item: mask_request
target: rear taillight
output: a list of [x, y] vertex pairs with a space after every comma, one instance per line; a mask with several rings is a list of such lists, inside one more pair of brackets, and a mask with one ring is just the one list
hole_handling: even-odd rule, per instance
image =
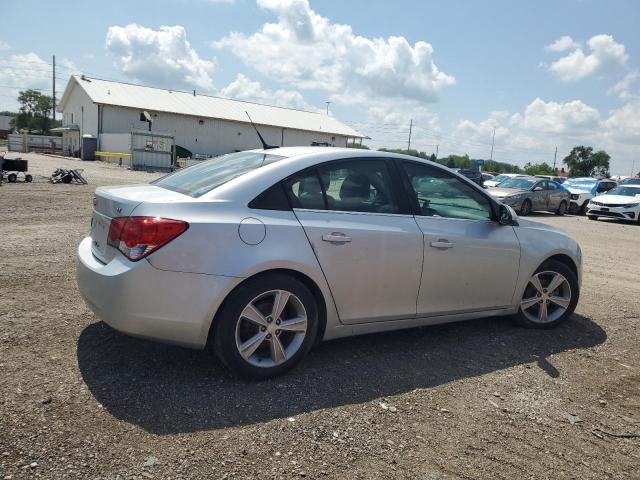
[[132, 261], [138, 261], [172, 240], [184, 232], [190, 226], [186, 222], [177, 220], [154, 217], [123, 217], [113, 218], [110, 225], [107, 243], [116, 248]]

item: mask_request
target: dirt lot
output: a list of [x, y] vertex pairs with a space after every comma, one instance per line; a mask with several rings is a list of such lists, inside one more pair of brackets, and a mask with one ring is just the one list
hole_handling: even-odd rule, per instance
[[[529, 478], [640, 479], [640, 263], [638, 226], [566, 216], [536, 215], [537, 220], [565, 228], [582, 244], [585, 260], [582, 297], [574, 318], [554, 331], [525, 331], [500, 318], [327, 342], [316, 349], [300, 367], [283, 378], [259, 383], [235, 380], [208, 354], [124, 337], [95, 318], [79, 297], [75, 284], [74, 249], [89, 228], [92, 192], [97, 185], [150, 181], [155, 175], [131, 172], [106, 165], [30, 155], [30, 165], [36, 177], [33, 184], [4, 184], [0, 189], [0, 478], [394, 478], [448, 479], [453, 478]], [[84, 167], [90, 186], [49, 185], [43, 177], [59, 166]]]

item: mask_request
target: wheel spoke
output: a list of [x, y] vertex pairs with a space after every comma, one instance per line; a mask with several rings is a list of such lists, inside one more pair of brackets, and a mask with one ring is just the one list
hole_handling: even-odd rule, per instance
[[530, 280], [530, 284], [541, 294], [542, 294], [544, 289], [542, 286], [538, 275], [534, 275]]
[[266, 332], [259, 332], [240, 345], [240, 350], [242, 355], [246, 358], [250, 357], [258, 348], [263, 342], [266, 337]]
[[289, 292], [279, 290], [275, 293], [273, 306], [271, 316], [273, 320], [277, 320], [281, 316], [284, 309], [288, 302], [291, 295]]
[[539, 322], [544, 323], [548, 322], [548, 311], [546, 302], [544, 302], [539, 304], [539, 308], [538, 317]]
[[278, 327], [280, 330], [296, 332], [302, 332], [306, 331], [307, 324], [307, 320], [305, 316], [301, 316], [282, 321]]
[[266, 318], [262, 314], [253, 304], [249, 304], [242, 312], [241, 316], [252, 322], [265, 327], [268, 325]]
[[562, 308], [567, 309], [569, 306], [570, 302], [570, 298], [561, 297], [557, 296], [549, 296], [549, 301], [553, 303]]
[[525, 310], [529, 308], [538, 303], [539, 299], [538, 297], [531, 297], [529, 298], [523, 299], [521, 302], [521, 307], [524, 311]]
[[556, 290], [557, 288], [561, 286], [564, 281], [565, 280], [563, 276], [557, 273], [556, 272], [548, 285], [547, 290], [549, 294], [550, 294]]
[[275, 364], [279, 364], [286, 359], [286, 355], [281, 342], [277, 335], [272, 335], [270, 344], [271, 358]]

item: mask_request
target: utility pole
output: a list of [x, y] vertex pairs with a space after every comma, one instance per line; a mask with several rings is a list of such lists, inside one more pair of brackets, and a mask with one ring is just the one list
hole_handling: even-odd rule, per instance
[[634, 174], [635, 168], [635, 157], [632, 162], [631, 177], [635, 177], [635, 172]]
[[55, 65], [56, 67], [55, 59], [55, 55], [53, 55], [53, 61], [52, 66], [53, 64], [52, 79], [52, 84], [53, 92], [52, 90], [53, 96], [52, 95], [53, 104], [53, 108], [52, 110], [54, 123], [56, 119], [56, 86], [55, 82], [56, 78]]
[[326, 114], [329, 115], [329, 105], [333, 102], [328, 101], [324, 102], [326, 103]]
[[436, 152], [435, 157], [437, 162], [439, 150], [439, 144], [437, 144], [436, 147]]
[[496, 128], [494, 125], [493, 130], [492, 144], [491, 149], [490, 160], [494, 159], [493, 158], [493, 154], [494, 148], [495, 136]]
[[410, 127], [408, 140], [408, 144], [407, 151], [411, 150], [410, 149], [411, 142], [412, 126], [412, 122], [413, 124], [412, 118], [410, 122]]
[[556, 163], [558, 147], [556, 145], [555, 149], [554, 158], [553, 166], [554, 174], [556, 173]]

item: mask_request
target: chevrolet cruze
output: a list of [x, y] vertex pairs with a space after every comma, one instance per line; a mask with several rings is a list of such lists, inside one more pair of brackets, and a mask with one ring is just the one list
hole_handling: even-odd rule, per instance
[[571, 315], [578, 303], [581, 273], [581, 252], [577, 243], [559, 229], [522, 219], [471, 181], [435, 163], [407, 156], [362, 150], [316, 147], [293, 147], [241, 152], [222, 156], [176, 172], [147, 185], [97, 188], [89, 236], [78, 245], [77, 284], [89, 307], [111, 327], [132, 335], [212, 351], [235, 373], [262, 379], [288, 371], [320, 340], [499, 315], [510, 315], [523, 326], [534, 328], [554, 327]]

